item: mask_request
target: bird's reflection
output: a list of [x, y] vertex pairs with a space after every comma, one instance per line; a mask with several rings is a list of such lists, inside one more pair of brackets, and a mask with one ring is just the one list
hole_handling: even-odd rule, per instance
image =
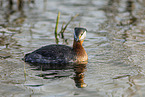
[[87, 62], [82, 62], [84, 63], [79, 63], [75, 64], [77, 63], [73, 64], [74, 63], [70, 64], [44, 64], [32, 63], [28, 63], [31, 67], [32, 70], [42, 70], [42, 73], [35, 76], [43, 77], [43, 79], [49, 79], [56, 80], [54, 79], [69, 77], [73, 79], [75, 83], [76, 87], [80, 88], [84, 88], [88, 85], [84, 83], [84, 73], [86, 70], [86, 66]]
[[84, 83], [84, 73], [86, 70], [86, 64], [76, 64], [74, 68], [74, 70], [75, 74], [74, 79], [76, 86], [76, 87], [81, 88], [83, 88], [87, 86], [88, 85]]

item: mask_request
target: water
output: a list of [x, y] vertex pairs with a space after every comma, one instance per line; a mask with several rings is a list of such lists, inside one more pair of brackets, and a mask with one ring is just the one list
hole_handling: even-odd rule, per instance
[[[136, 1], [126, 0], [58, 0], [35, 0], [35, 2], [29, 4], [25, 3], [23, 11], [18, 11], [15, 3], [12, 11], [9, 11], [7, 7], [7, 2], [3, 3], [0, 9], [0, 29], [1, 27], [0, 39], [0, 95], [7, 97], [18, 97], [22, 96], [43, 97], [50, 97], [59, 96], [66, 97], [71, 96], [108, 97], [144, 97], [145, 85], [145, 56], [144, 58], [145, 52], [145, 31], [144, 24], [145, 26], [144, 8], [145, 2], [141, 0]], [[59, 44], [66, 44], [71, 46], [73, 42], [73, 28], [80, 25], [88, 30], [86, 38], [83, 45], [88, 54], [89, 61], [87, 65], [81, 65], [61, 70], [58, 68], [52, 70], [48, 70], [42, 71], [40, 67], [31, 66], [21, 60], [25, 54], [34, 50], [42, 46], [55, 43], [55, 39], [54, 32], [55, 24], [58, 11], [61, 11], [59, 30], [64, 22], [70, 21], [71, 16], [78, 14], [80, 15], [72, 21], [67, 28], [64, 34], [66, 40], [67, 38], [68, 44], [64, 42], [63, 43], [63, 39], [59, 38]], [[74, 83], [78, 81], [84, 84], [84, 88], [77, 88], [79, 87]]]

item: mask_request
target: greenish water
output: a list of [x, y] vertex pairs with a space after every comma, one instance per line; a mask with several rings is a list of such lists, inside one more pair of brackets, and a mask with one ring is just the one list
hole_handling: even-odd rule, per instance
[[[142, 0], [133, 1], [131, 0], [35, 0], [34, 3], [29, 3], [25, 2], [23, 10], [18, 10], [15, 2], [12, 10], [9, 9], [6, 1], [1, 4], [0, 11], [0, 95], [7, 97], [54, 97], [60, 96], [65, 97], [72, 96], [105, 97], [144, 97], [145, 95], [145, 52], [145, 13], [145, 2]], [[68, 22], [73, 15], [80, 14], [68, 26], [64, 35], [67, 40], [68, 44], [67, 45], [71, 46], [73, 42], [73, 28], [79, 25], [88, 29], [87, 36], [84, 42], [83, 46], [88, 54], [89, 61], [86, 66], [79, 66], [71, 67], [70, 69], [66, 68], [62, 70], [58, 69], [48, 70], [42, 71], [40, 67], [31, 66], [28, 64], [22, 61], [23, 55], [27, 53], [32, 51], [42, 46], [51, 44], [55, 44], [55, 38], [54, 31], [56, 19], [58, 11], [61, 13], [60, 18], [60, 23], [58, 28], [60, 29], [63, 22]], [[78, 81], [84, 83], [85, 88], [77, 88], [79, 87], [74, 83]], [[59, 38], [59, 44], [66, 44], [63, 39]]]

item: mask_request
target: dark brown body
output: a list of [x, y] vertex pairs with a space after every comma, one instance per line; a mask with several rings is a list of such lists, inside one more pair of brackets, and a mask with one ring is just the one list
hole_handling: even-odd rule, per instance
[[80, 41], [78, 42], [74, 41], [73, 48], [68, 46], [62, 45], [50, 45], [42, 47], [36, 50], [31, 53], [26, 54], [24, 58], [25, 62], [38, 63], [46, 63], [57, 64], [72, 63], [76, 63], [85, 62], [89, 59], [88, 58], [87, 54], [82, 46], [82, 42]]

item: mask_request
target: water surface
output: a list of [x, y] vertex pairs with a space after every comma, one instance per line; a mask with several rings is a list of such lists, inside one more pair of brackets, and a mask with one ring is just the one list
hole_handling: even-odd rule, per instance
[[[3, 2], [0, 9], [0, 33], [0, 79], [0, 95], [8, 97], [14, 96], [12, 97], [28, 96], [37, 97], [60, 96], [65, 97], [71, 96], [112, 97], [141, 97], [145, 96], [145, 71], [145, 56], [145, 27], [145, 19], [144, 15], [145, 11], [145, 2], [141, 0], [136, 1], [126, 0], [57, 0], [35, 0], [35, 2], [27, 4], [26, 1], [24, 5], [23, 10], [18, 10], [15, 2], [12, 10], [8, 9], [7, 2]], [[64, 34], [68, 42], [68, 44], [63, 41], [63, 39], [59, 38], [59, 44], [66, 44], [71, 46], [73, 42], [73, 28], [79, 25], [88, 29], [87, 36], [85, 40], [83, 45], [88, 54], [89, 61], [87, 65], [79, 66], [73, 66], [68, 68], [58, 69], [54, 68], [50, 70], [42, 70], [41, 67], [32, 66], [22, 61], [23, 56], [27, 53], [32, 51], [42, 46], [51, 44], [55, 44], [55, 40], [54, 31], [56, 19], [59, 10], [61, 14], [60, 19], [59, 30], [64, 22], [68, 22], [73, 15], [79, 14], [79, 16], [72, 21], [67, 28]], [[78, 81], [84, 84], [85, 88], [79, 88], [76, 84]]]

